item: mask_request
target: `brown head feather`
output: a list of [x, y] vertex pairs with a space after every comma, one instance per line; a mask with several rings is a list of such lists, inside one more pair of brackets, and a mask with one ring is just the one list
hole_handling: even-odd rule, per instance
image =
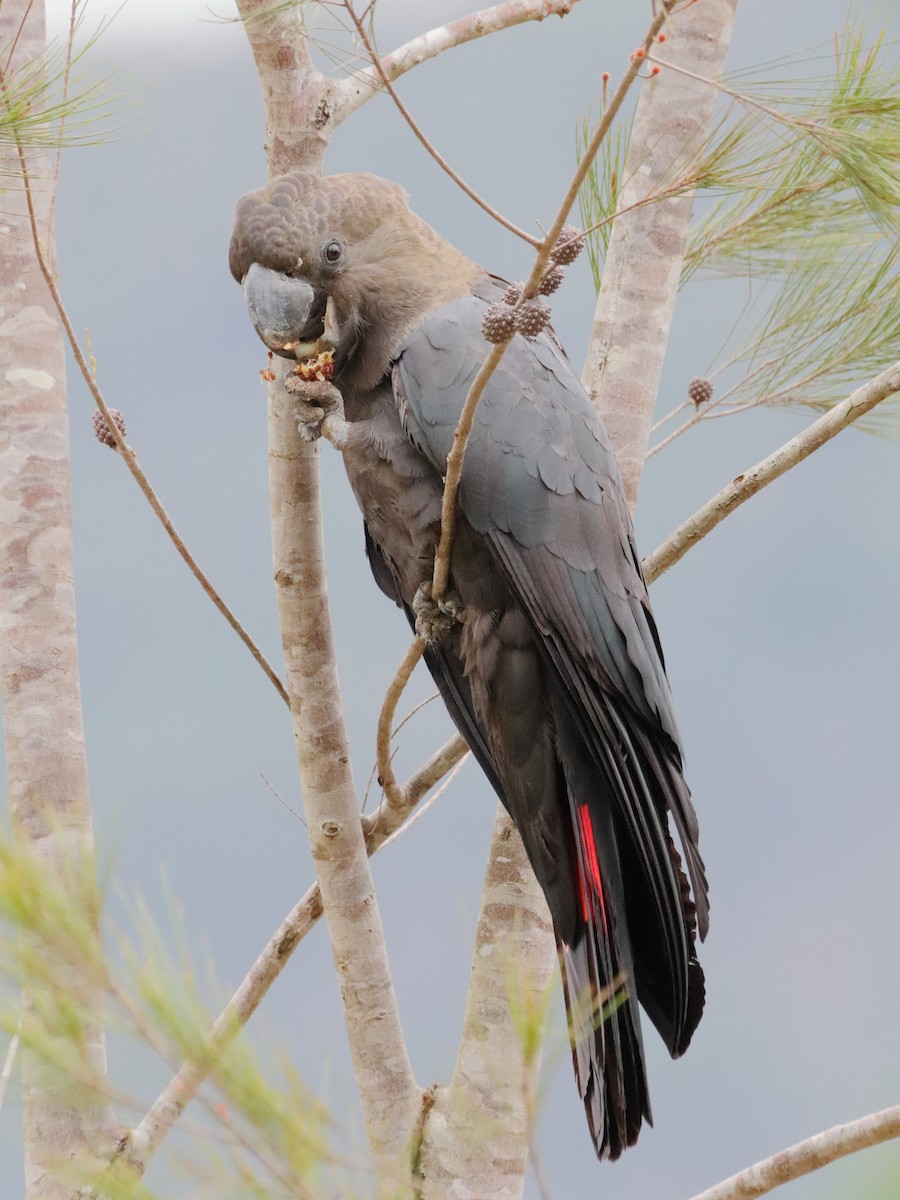
[[[339, 326], [354, 328], [356, 341], [352, 361], [345, 369], [345, 380], [364, 391], [375, 385], [387, 369], [396, 350], [427, 315], [456, 297], [470, 292], [484, 272], [440, 236], [409, 209], [403, 188], [370, 174], [349, 174], [323, 177], [297, 172], [274, 179], [265, 187], [242, 198], [237, 205], [230, 254], [231, 273], [240, 282], [252, 263], [305, 278], [315, 287], [326, 287], [332, 297]], [[323, 268], [320, 250], [333, 237], [345, 245], [345, 260], [333, 274]]]

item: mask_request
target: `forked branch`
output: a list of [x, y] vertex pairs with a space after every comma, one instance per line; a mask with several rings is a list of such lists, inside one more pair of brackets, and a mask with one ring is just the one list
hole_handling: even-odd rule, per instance
[[883, 401], [900, 391], [900, 361], [855, 391], [847, 398], [761, 462], [741, 474], [676, 529], [664, 543], [643, 560], [644, 575], [648, 585], [681, 559], [687, 551], [744, 502], [799, 463], [828, 441]]

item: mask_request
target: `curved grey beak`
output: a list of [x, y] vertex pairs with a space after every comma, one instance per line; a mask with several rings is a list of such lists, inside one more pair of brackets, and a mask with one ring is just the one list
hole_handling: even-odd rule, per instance
[[251, 320], [260, 338], [268, 348], [287, 358], [294, 359], [296, 343], [314, 343], [322, 336], [327, 298], [326, 293], [317, 293], [306, 280], [289, 276], [253, 263], [241, 282]]

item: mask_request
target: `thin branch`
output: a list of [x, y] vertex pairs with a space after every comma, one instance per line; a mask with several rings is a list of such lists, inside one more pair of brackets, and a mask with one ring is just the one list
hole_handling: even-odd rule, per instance
[[78, 23], [78, 8], [80, 0], [71, 0], [69, 26], [66, 47], [66, 58], [63, 79], [61, 110], [59, 125], [59, 143], [56, 149], [53, 172], [53, 176], [49, 206], [47, 244], [52, 246], [54, 237], [55, 208], [58, 191], [66, 113], [66, 104], [70, 83], [75, 34]]
[[413, 133], [439, 166], [443, 169], [462, 191], [490, 216], [505, 228], [533, 246], [539, 246], [540, 240], [521, 229], [495, 209], [462, 179], [437, 150], [421, 129], [394, 88], [371, 41], [362, 21], [355, 12], [351, 0], [343, 0], [344, 5], [361, 41], [368, 53], [384, 87]]
[[670, 411], [651, 425], [650, 432], [651, 435], [666, 424], [685, 409], [691, 402], [689, 399], [681, 402], [673, 407]]
[[692, 1200], [750, 1200], [768, 1193], [780, 1186], [828, 1165], [837, 1160], [866, 1148], [900, 1137], [900, 1104], [845, 1124], [839, 1125], [794, 1145], [765, 1160], [760, 1161], [717, 1185], [695, 1196]]
[[[727, 401], [739, 388], [768, 370], [776, 359], [770, 358], [759, 363], [745, 374], [739, 384], [735, 384], [694, 411], [684, 422], [646, 451], [645, 462], [666, 448], [682, 435], [702, 421], [733, 414], [744, 410], [774, 403], [781, 393], [771, 393], [763, 397], [757, 397], [744, 404], [728, 406]], [[739, 361], [739, 355], [718, 367], [710, 376], [710, 380]], [[814, 337], [807, 342], [795, 342], [793, 349], [798, 352], [818, 339]], [[683, 403], [653, 428], [656, 428], [685, 407], [687, 402]], [[815, 372], [804, 381], [816, 378]]]
[[739, 476], [678, 527], [660, 547], [643, 560], [644, 575], [648, 585], [681, 559], [687, 551], [744, 502], [799, 463], [852, 423], [870, 411], [881, 402], [900, 391], [900, 362], [897, 362], [860, 388], [768, 457]]
[[5, 1096], [11, 1076], [15, 1059], [20, 1043], [20, 1035], [17, 1033], [11, 1038], [0, 1076], [0, 1110], [1, 1112]]
[[[441, 519], [441, 535], [435, 558], [432, 592], [435, 598], [442, 598], [448, 582], [456, 513], [456, 502], [466, 448], [478, 402], [508, 343], [501, 343], [492, 347], [473, 381], [455, 430], [453, 444], [447, 460]], [[536, 296], [553, 249], [577, 198], [578, 193], [603, 140], [607, 135], [640, 69], [641, 59], [633, 57], [630, 64], [589, 141], [546, 236], [538, 245], [538, 251], [530, 275], [523, 285], [519, 305]], [[643, 41], [644, 50], [651, 45], [667, 18], [667, 13], [661, 12], [653, 21]]]
[[28, 0], [11, 43], [5, 66], [2, 70], [8, 71], [12, 62], [17, 47], [24, 30], [33, 6], [34, 0]]
[[[707, 417], [712, 410], [713, 406], [721, 403], [724, 397], [720, 397], [711, 403], [707, 404], [696, 410], [681, 424], [647, 450], [645, 457], [645, 462], [652, 458], [666, 448], [678, 438]], [[665, 423], [683, 409], [686, 405], [682, 403], [659, 422], [651, 428], [651, 432]]]
[[391, 757], [391, 738], [396, 707], [413, 671], [421, 658], [425, 648], [425, 642], [417, 637], [410, 646], [387, 690], [379, 716], [376, 741], [378, 778], [388, 804], [391, 808], [402, 808], [405, 802], [402, 790], [395, 777]]
[[470, 753], [468, 745], [459, 734], [450, 739], [416, 772], [398, 789], [402, 799], [402, 805], [391, 804], [384, 800], [374, 812], [362, 817], [362, 828], [370, 854], [376, 852], [401, 828], [406, 817], [430, 790]]
[[455, 765], [437, 789], [424, 804], [419, 805], [398, 828], [381, 843], [382, 847], [388, 845], [404, 834], [427, 813], [430, 808], [439, 800], [454, 782], [465, 763], [468, 753], [466, 753]]
[[[289, 704], [287, 693], [278, 676], [243, 626], [218, 593], [181, 538], [112, 417], [82, 351], [42, 247], [33, 200], [30, 175], [21, 142], [16, 134], [16, 143], [37, 263], [53, 301], [80, 372], [104, 420], [122, 458], [176, 549], [207, 595], [245, 645], [272, 683], [285, 703]], [[5, 87], [4, 76], [0, 70], [0, 89]]]
[[[212, 1026], [208, 1039], [208, 1051], [203, 1058], [186, 1061], [167, 1085], [139, 1124], [122, 1144], [120, 1152], [137, 1174], [143, 1174], [151, 1158], [212, 1071], [216, 1056], [247, 1023], [298, 945], [321, 917], [323, 910], [319, 885], [314, 883], [279, 925], [243, 981]], [[404, 828], [408, 814], [430, 790], [467, 757], [468, 747], [461, 737], [455, 736], [442, 746], [400, 789], [404, 801], [402, 809], [384, 803], [372, 814], [362, 818], [362, 827], [369, 855], [374, 854]]]
[[664, 59], [652, 53], [648, 53], [647, 61], [665, 69], [671, 70], [680, 75], [695, 82], [708, 85], [740, 104], [753, 109], [780, 123], [800, 128], [811, 129], [816, 127], [818, 123], [807, 119], [791, 117], [745, 93], [741, 93], [727, 86], [721, 78], [716, 78], [693, 71], [680, 64], [668, 59]]
[[[538, 285], [552, 249], [578, 197], [578, 193], [603, 141], [607, 135], [635, 79], [640, 72], [643, 58], [636, 53], [632, 58], [630, 64], [612, 98], [603, 113], [572, 178], [557, 215], [544, 240], [541, 250], [548, 256], [541, 262], [541, 254], [523, 291], [527, 294], [530, 288]], [[640, 46], [645, 55], [670, 16], [664, 5], [663, 10], [655, 17]]]
[[441, 529], [439, 543], [435, 554], [432, 593], [437, 600], [444, 596], [449, 580], [450, 560], [455, 529], [456, 503], [466, 448], [474, 420], [477, 405], [494, 371], [504, 354], [508, 343], [493, 345], [478, 371], [467, 396], [454, 433], [453, 444], [447, 459], [441, 514]]
[[393, 81], [412, 69], [448, 50], [496, 32], [530, 21], [541, 21], [552, 15], [565, 17], [580, 0], [508, 0], [503, 3], [472, 13], [457, 20], [419, 35], [380, 59], [380, 70], [373, 64], [344, 82], [359, 90], [347, 111], [352, 111], [368, 98], [368, 94], [376, 90], [385, 79]]

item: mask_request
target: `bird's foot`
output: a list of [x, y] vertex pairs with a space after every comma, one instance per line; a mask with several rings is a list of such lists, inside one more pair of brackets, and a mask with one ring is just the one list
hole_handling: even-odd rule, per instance
[[417, 635], [430, 644], [436, 642], [447, 636], [456, 621], [462, 620], [463, 605], [459, 595], [451, 590], [446, 591], [442, 599], [437, 601], [432, 598], [432, 581], [426, 581], [419, 586], [412, 602], [412, 610], [415, 617], [415, 627]]
[[340, 392], [331, 382], [320, 380], [305, 380], [296, 375], [287, 375], [285, 385], [289, 393], [301, 402], [293, 411], [300, 435], [305, 441], [312, 442], [323, 436], [341, 451], [347, 446], [349, 431], [349, 425], [344, 416], [343, 400]]

